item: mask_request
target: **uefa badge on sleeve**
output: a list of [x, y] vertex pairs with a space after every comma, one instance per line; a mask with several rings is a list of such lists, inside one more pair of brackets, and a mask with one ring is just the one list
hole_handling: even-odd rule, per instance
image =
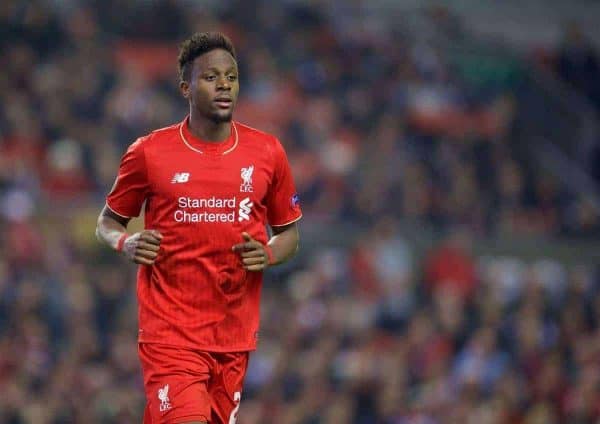
[[300, 201], [298, 194], [296, 192], [291, 198], [291, 206], [292, 208], [296, 208], [299, 205]]

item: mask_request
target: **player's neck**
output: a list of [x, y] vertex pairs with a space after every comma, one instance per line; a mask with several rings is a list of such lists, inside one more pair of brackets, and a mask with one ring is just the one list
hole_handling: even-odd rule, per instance
[[188, 122], [189, 132], [196, 137], [209, 142], [220, 142], [228, 138], [231, 133], [231, 121], [216, 122], [194, 114], [190, 112], [190, 117]]

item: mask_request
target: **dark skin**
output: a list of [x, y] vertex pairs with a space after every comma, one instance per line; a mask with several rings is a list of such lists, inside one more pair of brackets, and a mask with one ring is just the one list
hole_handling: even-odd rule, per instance
[[[192, 65], [189, 80], [180, 81], [180, 91], [183, 97], [187, 99], [189, 104], [189, 130], [197, 137], [208, 141], [219, 142], [228, 138], [231, 133], [231, 121], [239, 90], [238, 71], [237, 63], [230, 53], [222, 49], [215, 49], [196, 58]], [[273, 234], [268, 243], [272, 256], [270, 262], [266, 247], [244, 231], [240, 236], [240, 242], [232, 247], [232, 251], [239, 254], [242, 266], [248, 271], [261, 272], [270, 266], [284, 262], [296, 253], [300, 236], [295, 222], [288, 225], [271, 227]], [[150, 266], [160, 258], [160, 246], [163, 235], [152, 229], [146, 229], [126, 237], [121, 251], [128, 259], [137, 264]], [[96, 232], [98, 239], [115, 249], [119, 240], [126, 231], [130, 219], [120, 216], [105, 206], [98, 217]], [[208, 424], [203, 421], [194, 421], [181, 424]]]
[[230, 136], [232, 115], [238, 96], [239, 90], [238, 69], [236, 61], [230, 53], [222, 49], [216, 49], [197, 57], [193, 62], [189, 81], [184, 80], [180, 82], [180, 91], [183, 97], [189, 101], [190, 109], [189, 130], [196, 136], [204, 140], [219, 142], [224, 140]]
[[[273, 234], [267, 245], [271, 248], [273, 261], [269, 264], [269, 259], [264, 245], [253, 238], [246, 232], [242, 233], [242, 242], [232, 246], [232, 250], [240, 255], [242, 266], [248, 271], [263, 271], [269, 266], [276, 265], [284, 262], [296, 253], [299, 237], [296, 222], [288, 225], [271, 227]], [[158, 257], [162, 236], [158, 231], [147, 229], [134, 234], [125, 239], [122, 251], [126, 257], [136, 264], [145, 265], [152, 265]], [[97, 236], [111, 246], [116, 246], [118, 240], [125, 231], [130, 220], [116, 214], [105, 205], [98, 219]]]
[[[188, 101], [190, 110], [189, 129], [196, 136], [204, 140], [218, 142], [230, 137], [232, 116], [239, 92], [238, 69], [236, 61], [230, 53], [222, 49], [215, 49], [196, 58], [192, 65], [189, 81], [184, 80], [180, 82], [180, 92]], [[285, 226], [272, 227], [274, 236], [267, 242], [272, 252], [272, 260], [270, 264], [265, 246], [246, 233], [240, 234], [240, 243], [232, 247], [233, 251], [240, 254], [243, 267], [249, 271], [262, 271], [269, 266], [284, 262], [296, 253], [299, 238], [297, 225], [293, 223]], [[147, 229], [126, 238], [122, 250], [126, 257], [135, 263], [142, 265], [152, 265], [158, 257], [162, 236], [157, 230]], [[99, 215], [96, 233], [98, 238], [110, 246], [116, 248], [118, 240], [126, 230], [129, 219], [119, 216], [105, 206]]]

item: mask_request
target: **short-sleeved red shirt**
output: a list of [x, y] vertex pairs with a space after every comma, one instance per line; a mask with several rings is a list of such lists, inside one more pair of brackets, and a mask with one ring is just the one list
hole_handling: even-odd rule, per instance
[[218, 143], [204, 142], [190, 134], [187, 118], [181, 123], [155, 131], [135, 141], [123, 156], [114, 187], [107, 197], [107, 205], [113, 212], [124, 217], [138, 216], [145, 201], [145, 228], [159, 230], [163, 237], [158, 258], [153, 266], [140, 266], [138, 271], [139, 341], [160, 343], [219, 352], [251, 350], [255, 348], [259, 324], [259, 302], [263, 273], [244, 271], [238, 254], [232, 252], [232, 245], [243, 242], [242, 231], [263, 243], [268, 239], [266, 225], [279, 226], [293, 223], [302, 217], [290, 169], [284, 149], [275, 137], [236, 122], [232, 122], [231, 137]]

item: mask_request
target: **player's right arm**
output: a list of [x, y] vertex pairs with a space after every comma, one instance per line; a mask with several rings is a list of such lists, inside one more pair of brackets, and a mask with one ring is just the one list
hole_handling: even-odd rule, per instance
[[158, 256], [162, 236], [157, 230], [145, 230], [129, 235], [126, 231], [127, 225], [130, 219], [121, 216], [115, 213], [105, 206], [100, 214], [98, 218], [96, 230], [96, 238], [118, 252], [122, 252], [128, 259], [138, 264], [148, 265], [152, 265]]
[[118, 252], [122, 252], [128, 259], [136, 263], [146, 265], [152, 265], [158, 256], [162, 235], [156, 230], [146, 230], [130, 235], [126, 231], [129, 222], [131, 217], [138, 216], [148, 193], [148, 182], [143, 141], [143, 137], [130, 145], [121, 160], [118, 174], [112, 189], [107, 197], [107, 202], [97, 220], [96, 235], [99, 240]]

